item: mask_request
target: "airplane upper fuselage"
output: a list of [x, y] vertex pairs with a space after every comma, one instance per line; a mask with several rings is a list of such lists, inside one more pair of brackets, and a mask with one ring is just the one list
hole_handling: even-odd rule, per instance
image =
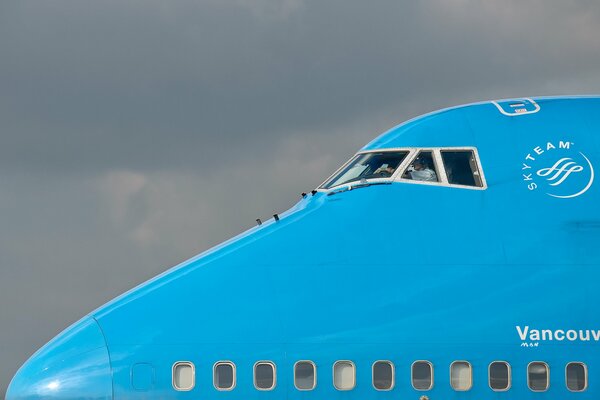
[[[366, 145], [361, 151], [409, 151], [403, 166], [421, 149], [475, 148], [485, 184], [481, 187], [462, 187], [439, 183], [410, 182], [398, 175], [393, 179], [357, 181], [308, 194], [276, 221], [272, 219], [176, 267], [99, 308], [34, 355], [14, 379], [6, 399], [36, 399], [54, 391], [61, 398], [86, 398], [143, 399], [151, 398], [322, 399], [418, 398], [423, 395], [432, 399], [539, 398], [551, 399], [600, 398], [600, 298], [597, 294], [600, 274], [600, 188], [594, 181], [594, 169], [600, 158], [600, 97], [535, 99], [523, 103], [520, 115], [511, 115], [513, 102], [487, 102], [439, 111], [401, 124]], [[488, 380], [488, 364], [500, 360], [511, 364], [511, 388], [505, 393], [491, 391]], [[395, 367], [395, 384], [390, 392], [373, 389], [371, 367], [376, 360], [390, 360]], [[213, 388], [213, 365], [220, 360], [232, 361], [236, 369], [236, 387], [227, 393]], [[262, 359], [276, 364], [276, 387], [271, 391], [258, 391], [253, 384], [253, 365]], [[580, 393], [567, 390], [564, 369], [569, 362], [584, 362], [589, 372], [589, 387]], [[339, 392], [332, 383], [334, 362], [347, 359], [355, 364], [356, 388]], [[294, 385], [294, 363], [306, 359], [316, 363], [316, 388], [299, 392]], [[472, 389], [462, 392], [451, 388], [449, 368], [452, 362], [463, 360], [472, 366]], [[411, 364], [424, 359], [433, 365], [433, 388], [419, 392], [411, 385]], [[535, 393], [527, 386], [528, 364], [537, 360], [549, 365], [549, 389]], [[191, 391], [174, 390], [172, 365], [182, 360], [194, 364], [195, 384]], [[60, 377], [66, 372], [82, 375], [88, 392]]]

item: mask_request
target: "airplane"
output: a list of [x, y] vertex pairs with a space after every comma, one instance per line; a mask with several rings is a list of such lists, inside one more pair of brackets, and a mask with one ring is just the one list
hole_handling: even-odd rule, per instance
[[595, 168], [600, 158], [600, 96], [563, 96], [487, 101], [440, 110], [403, 122], [367, 144], [313, 191], [304, 194], [292, 208], [132, 289], [82, 318], [35, 353], [17, 372], [8, 389], [5, 400], [72, 399], [419, 399], [600, 399], [600, 191], [595, 183]]

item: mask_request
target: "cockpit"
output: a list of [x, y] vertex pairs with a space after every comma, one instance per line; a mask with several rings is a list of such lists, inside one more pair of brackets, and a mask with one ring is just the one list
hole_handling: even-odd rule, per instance
[[417, 148], [391, 149], [372, 151], [362, 151], [354, 156], [319, 187], [320, 190], [328, 190], [339, 187], [369, 184], [400, 182], [435, 185], [448, 186], [476, 189], [485, 189], [486, 185], [476, 148], [468, 147], [458, 148]]

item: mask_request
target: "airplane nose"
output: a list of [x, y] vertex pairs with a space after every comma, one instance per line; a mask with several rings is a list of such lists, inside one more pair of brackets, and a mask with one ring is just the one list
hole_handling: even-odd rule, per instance
[[21, 367], [13, 378], [6, 394], [5, 400], [38, 400], [45, 399], [68, 400], [82, 399], [99, 400], [112, 400], [112, 379], [109, 355], [105, 340], [99, 325], [93, 318], [87, 317], [70, 327], [39, 350]]

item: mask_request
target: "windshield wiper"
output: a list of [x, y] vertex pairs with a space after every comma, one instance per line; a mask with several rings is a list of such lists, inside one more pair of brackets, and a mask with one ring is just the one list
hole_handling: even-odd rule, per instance
[[341, 193], [352, 190], [357, 189], [363, 188], [376, 185], [388, 185], [392, 183], [391, 181], [381, 182], [369, 182], [365, 180], [366, 181], [361, 181], [355, 185], [351, 185], [328, 193], [327, 196], [335, 195], [336, 194]]

